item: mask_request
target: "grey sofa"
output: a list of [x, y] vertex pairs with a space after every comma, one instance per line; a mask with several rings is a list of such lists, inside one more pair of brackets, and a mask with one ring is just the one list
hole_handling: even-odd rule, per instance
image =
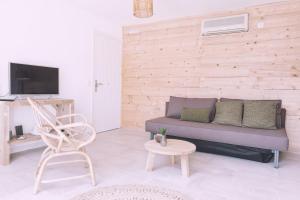
[[198, 140], [214, 142], [223, 144], [240, 145], [240, 146], [257, 148], [271, 150], [274, 154], [274, 167], [277, 168], [279, 167], [279, 155], [280, 151], [284, 151], [288, 150], [289, 142], [286, 132], [285, 127], [285, 109], [281, 109], [279, 114], [280, 126], [278, 129], [272, 130], [249, 128], [243, 127], [239, 127], [227, 125], [222, 125], [210, 123], [203, 123], [195, 122], [183, 121], [177, 118], [167, 116], [169, 104], [167, 101], [166, 106], [166, 116], [146, 121], [145, 127], [146, 131], [151, 133], [151, 137], [152, 139], [157, 132], [158, 134], [159, 128], [167, 128], [167, 135], [182, 138], [188, 138], [194, 141]]

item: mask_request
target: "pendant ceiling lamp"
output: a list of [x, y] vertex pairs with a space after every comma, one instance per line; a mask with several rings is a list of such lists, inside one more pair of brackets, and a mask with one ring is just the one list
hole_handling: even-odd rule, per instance
[[140, 18], [145, 18], [153, 16], [153, 0], [134, 0], [134, 16]]

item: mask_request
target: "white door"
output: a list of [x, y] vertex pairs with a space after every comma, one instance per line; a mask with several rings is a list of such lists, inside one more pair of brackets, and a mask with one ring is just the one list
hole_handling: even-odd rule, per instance
[[101, 33], [97, 32], [94, 36], [94, 69], [93, 74], [94, 78], [93, 83], [93, 124], [95, 127], [97, 132], [101, 132], [118, 128], [120, 128], [121, 120], [121, 53], [121, 41], [119, 40]]

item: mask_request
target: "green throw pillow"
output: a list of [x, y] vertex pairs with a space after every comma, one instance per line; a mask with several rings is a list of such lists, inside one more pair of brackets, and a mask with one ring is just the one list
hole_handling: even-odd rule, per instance
[[244, 102], [244, 111], [243, 122], [243, 126], [248, 127], [254, 128], [269, 129], [277, 129], [276, 124], [276, 116], [277, 106], [276, 102], [268, 101], [253, 101], [249, 100]]
[[243, 106], [243, 102], [239, 101], [228, 101], [226, 102], [217, 102], [216, 105], [216, 114], [213, 123], [218, 124], [231, 125], [238, 126], [242, 126], [242, 122]]
[[181, 114], [181, 120], [186, 121], [192, 121], [196, 122], [209, 123], [210, 121], [210, 114], [211, 110], [208, 108], [183, 108]]

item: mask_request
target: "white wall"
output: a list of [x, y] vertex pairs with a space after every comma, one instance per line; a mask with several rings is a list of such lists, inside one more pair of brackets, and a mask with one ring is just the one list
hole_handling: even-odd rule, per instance
[[[122, 34], [118, 27], [114, 27], [109, 23], [84, 11], [82, 11], [72, 6], [69, 1], [57, 0], [0, 0], [0, 95], [8, 92], [8, 63], [13, 62], [58, 67], [60, 68], [60, 93], [59, 97], [75, 99], [75, 107], [76, 111], [91, 117], [91, 84], [93, 61], [93, 34], [96, 29], [117, 37]], [[27, 116], [29, 109], [19, 109], [15, 115], [20, 117], [15, 117], [16, 123], [25, 125], [25, 132], [32, 128], [32, 122], [31, 118]]]

